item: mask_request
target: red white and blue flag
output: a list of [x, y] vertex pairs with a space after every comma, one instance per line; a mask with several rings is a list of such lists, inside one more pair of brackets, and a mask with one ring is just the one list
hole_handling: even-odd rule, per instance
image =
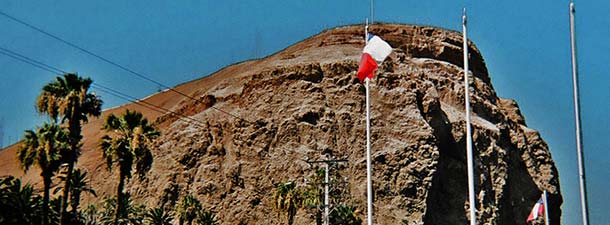
[[528, 223], [532, 221], [537, 219], [539, 216], [544, 214], [544, 209], [545, 205], [544, 205], [542, 197], [537, 201], [537, 202], [532, 209], [530, 214], [528, 217], [526, 222]]
[[374, 71], [377, 69], [379, 64], [384, 61], [387, 56], [392, 52], [392, 48], [389, 44], [379, 37], [375, 35], [369, 34], [368, 37], [369, 37], [368, 42], [363, 51], [357, 75], [361, 83], [366, 78], [372, 79]]

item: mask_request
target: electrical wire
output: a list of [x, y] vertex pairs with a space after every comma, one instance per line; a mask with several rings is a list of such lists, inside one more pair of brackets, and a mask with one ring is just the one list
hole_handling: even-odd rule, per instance
[[[188, 122], [195, 122], [199, 124], [196, 124], [204, 127], [205, 123], [199, 120], [187, 116], [148, 102], [143, 100], [140, 100], [134, 97], [119, 91], [103, 85], [95, 83], [91, 83], [93, 87], [101, 91], [130, 102], [155, 111], [163, 114], [168, 113], [173, 117], [177, 117], [182, 120]], [[53, 66], [44, 63], [0, 46], [0, 54], [2, 54], [22, 62], [38, 68], [56, 75], [66, 74], [67, 72], [63, 70]]]
[[[174, 92], [197, 102], [204, 104], [201, 100], [186, 94], [160, 82], [155, 80], [144, 74], [135, 71], [125, 66], [110, 60], [102, 56], [77, 45], [58, 36], [44, 30], [40, 28], [15, 17], [1, 11], [0, 10], [0, 15], [25, 26], [29, 28], [39, 32], [56, 40], [79, 50], [100, 60], [117, 67], [125, 71], [142, 79], [146, 80], [159, 86]], [[242, 118], [234, 114], [213, 106], [209, 107], [220, 112], [233, 117], [240, 120], [253, 124], [253, 122]]]
[[[136, 98], [122, 92], [118, 91], [106, 86], [100, 84], [92, 83], [92, 86], [98, 90], [112, 95], [119, 98], [126, 100], [130, 102], [155, 111], [163, 114], [168, 113], [174, 117], [176, 117], [180, 120], [187, 122], [196, 122], [190, 124], [196, 125], [206, 129], [206, 123], [180, 113], [175, 112], [157, 105]], [[63, 70], [31, 58], [19, 53], [10, 50], [0, 46], [0, 53], [14, 59], [38, 68], [56, 75], [66, 74], [67, 72]], [[265, 148], [265, 144], [254, 139], [252, 145], [257, 145], [261, 144], [259, 147]]]

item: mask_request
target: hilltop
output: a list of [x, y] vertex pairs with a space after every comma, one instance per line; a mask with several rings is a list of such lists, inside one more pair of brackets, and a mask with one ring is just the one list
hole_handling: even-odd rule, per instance
[[[104, 111], [101, 118], [92, 118], [83, 130], [84, 142], [78, 165], [93, 174], [92, 185], [101, 196], [113, 196], [116, 183], [116, 174], [107, 171], [98, 146], [103, 118], [112, 113], [121, 113], [127, 109], [138, 110], [157, 123], [162, 133], [153, 150], [156, 159], [146, 181], [132, 180], [126, 185], [136, 201], [152, 206], [158, 203], [173, 204], [182, 194], [191, 193], [203, 201], [204, 206], [216, 212], [222, 224], [280, 224], [284, 222], [271, 207], [274, 184], [291, 180], [301, 183], [314, 170], [304, 159], [324, 159], [326, 152], [349, 161], [337, 168], [345, 179], [353, 203], [364, 213], [366, 202], [364, 87], [358, 81], [355, 74], [364, 42], [362, 26], [346, 26], [328, 30], [291, 46], [269, 57], [235, 64], [203, 78], [179, 85], [174, 89], [195, 97], [197, 101], [170, 91], [159, 92], [142, 100], [190, 116], [200, 122], [184, 120], [132, 103]], [[377, 24], [370, 30], [389, 42], [395, 50], [381, 66], [371, 87], [372, 150], [374, 163], [375, 219], [378, 224], [466, 224], [468, 219], [465, 143], [465, 133], [461, 34], [439, 28], [392, 24]], [[515, 101], [499, 97], [494, 90], [483, 56], [474, 44], [470, 42], [471, 91], [478, 219], [482, 224], [524, 224], [529, 211], [544, 189], [549, 191], [549, 210], [552, 224], [560, 224], [562, 201], [558, 173], [546, 144], [537, 131], [528, 127]], [[34, 183], [41, 183], [35, 169], [23, 175], [15, 158], [16, 145], [0, 152], [0, 175], [15, 175]], [[315, 218], [305, 211], [298, 211], [295, 224], [312, 224]], [[83, 203], [93, 203], [96, 199], [85, 199]]]

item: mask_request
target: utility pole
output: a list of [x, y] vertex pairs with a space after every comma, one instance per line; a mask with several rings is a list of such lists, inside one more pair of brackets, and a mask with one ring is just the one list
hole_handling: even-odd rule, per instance
[[4, 137], [4, 118], [0, 118], [0, 149], [4, 148], [4, 143], [3, 145]]
[[330, 167], [339, 163], [343, 163], [347, 162], [347, 159], [329, 159], [328, 154], [326, 158], [326, 160], [319, 160], [311, 161], [307, 159], [304, 161], [311, 165], [312, 164], [323, 164], [324, 166], [325, 172], [324, 183], [322, 183], [324, 186], [324, 225], [329, 225], [330, 203], [329, 188], [330, 190], [330, 178], [329, 180]]

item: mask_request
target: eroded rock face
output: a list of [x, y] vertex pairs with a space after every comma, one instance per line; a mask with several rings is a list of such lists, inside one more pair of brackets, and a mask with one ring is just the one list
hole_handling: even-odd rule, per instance
[[[365, 89], [355, 76], [363, 43], [361, 27], [352, 26], [333, 29], [313, 37], [272, 56], [253, 63], [251, 67], [209, 89], [195, 91], [206, 102], [183, 101], [174, 108], [182, 110], [203, 123], [159, 117], [166, 126], [154, 152], [156, 157], [151, 173], [146, 181], [132, 180], [128, 189], [136, 199], [149, 205], [160, 203], [175, 204], [181, 195], [191, 193], [200, 198], [206, 207], [215, 211], [222, 224], [285, 224], [285, 218], [272, 209], [274, 183], [290, 180], [301, 182], [313, 170], [303, 159], [323, 159], [323, 151], [329, 151], [338, 157], [345, 157], [350, 161], [340, 167], [340, 173], [347, 178], [349, 190], [363, 220], [366, 214], [365, 113]], [[371, 86], [371, 113], [374, 191], [376, 224], [468, 224], [468, 215], [465, 140], [464, 99], [461, 40], [460, 33], [435, 28], [401, 25], [375, 25], [371, 32], [379, 35], [393, 45], [394, 51], [381, 66]], [[537, 132], [527, 127], [515, 101], [499, 98], [493, 89], [483, 58], [476, 47], [470, 43], [471, 96], [478, 219], [480, 224], [524, 224], [529, 211], [544, 189], [549, 191], [551, 224], [560, 224], [562, 198], [560, 192], [558, 173], [545, 143]], [[297, 213], [295, 224], [315, 224], [314, 215], [302, 210]], [[100, 182], [112, 185], [114, 176], [106, 177]]]

